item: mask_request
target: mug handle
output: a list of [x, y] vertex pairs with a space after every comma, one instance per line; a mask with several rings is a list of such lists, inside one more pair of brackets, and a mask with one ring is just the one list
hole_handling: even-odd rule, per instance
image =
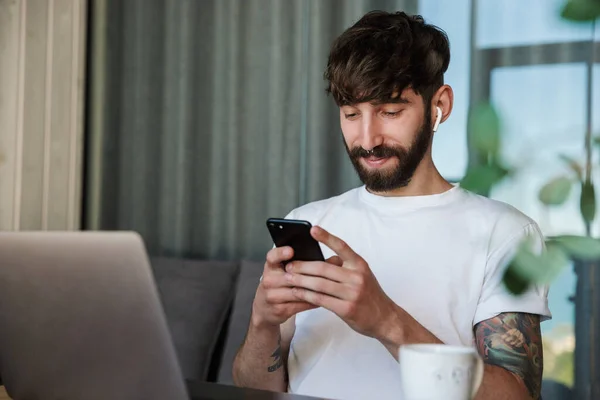
[[475, 356], [476, 362], [475, 369], [475, 373], [473, 379], [473, 384], [471, 394], [471, 398], [472, 400], [475, 396], [481, 384], [483, 379], [484, 369], [484, 363], [482, 358], [477, 354]]

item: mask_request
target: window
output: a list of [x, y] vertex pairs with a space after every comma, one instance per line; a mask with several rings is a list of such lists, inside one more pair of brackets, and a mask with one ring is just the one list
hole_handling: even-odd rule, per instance
[[477, 0], [476, 39], [477, 47], [481, 49], [486, 48], [504, 47], [550, 43], [566, 43], [590, 39], [590, 24], [573, 24], [560, 19], [560, 10], [565, 1], [561, 0], [510, 0]]

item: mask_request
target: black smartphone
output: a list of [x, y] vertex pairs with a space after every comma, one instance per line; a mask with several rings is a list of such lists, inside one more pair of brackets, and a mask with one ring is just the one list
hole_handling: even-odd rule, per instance
[[310, 231], [312, 226], [309, 221], [275, 218], [269, 218], [267, 221], [267, 227], [274, 243], [276, 247], [291, 246], [294, 251], [294, 256], [290, 261], [296, 260], [303, 261], [324, 261], [324, 257], [318, 242], [311, 236]]

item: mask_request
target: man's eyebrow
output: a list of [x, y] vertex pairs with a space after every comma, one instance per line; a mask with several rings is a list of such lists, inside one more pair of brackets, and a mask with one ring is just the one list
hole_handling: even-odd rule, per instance
[[372, 105], [376, 106], [386, 104], [410, 104], [413, 102], [412, 101], [404, 97], [399, 97], [395, 98], [392, 98], [384, 100], [374, 100], [370, 102]]
[[373, 106], [380, 106], [386, 104], [411, 104], [414, 102], [409, 99], [404, 97], [396, 97], [398, 98], [379, 99], [375, 99], [368, 101], [363, 101], [345, 102], [338, 105], [341, 107], [355, 107], [359, 104], [363, 102], [367, 102]]

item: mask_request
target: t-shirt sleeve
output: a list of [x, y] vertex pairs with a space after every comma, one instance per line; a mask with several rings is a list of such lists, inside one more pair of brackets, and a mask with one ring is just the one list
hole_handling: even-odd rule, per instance
[[474, 317], [473, 326], [480, 322], [506, 312], [520, 312], [540, 315], [542, 321], [552, 318], [548, 305], [548, 285], [531, 285], [527, 291], [520, 295], [514, 295], [507, 290], [502, 281], [504, 273], [522, 240], [528, 236], [532, 239], [535, 251], [539, 253], [544, 250], [544, 238], [537, 225], [532, 222], [507, 239], [489, 255], [486, 268], [482, 290]]

